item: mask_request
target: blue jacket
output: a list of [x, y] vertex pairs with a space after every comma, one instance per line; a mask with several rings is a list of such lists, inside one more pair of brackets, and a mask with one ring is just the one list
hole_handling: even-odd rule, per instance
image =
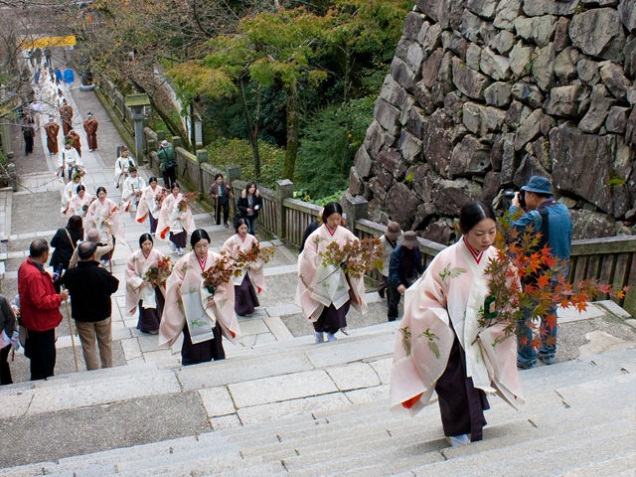
[[[568, 210], [564, 205], [557, 203], [551, 203], [552, 199], [548, 199], [550, 205], [544, 206], [548, 213], [548, 225], [549, 229], [548, 244], [551, 250], [552, 255], [569, 262], [570, 254], [572, 227], [572, 221]], [[542, 227], [542, 217], [539, 210], [532, 210], [521, 216], [517, 221], [513, 221], [512, 224], [522, 234], [528, 225], [532, 224], [534, 232], [539, 233]], [[511, 206], [510, 211], [513, 217], [519, 208], [516, 206]], [[539, 209], [544, 205], [542, 204]]]

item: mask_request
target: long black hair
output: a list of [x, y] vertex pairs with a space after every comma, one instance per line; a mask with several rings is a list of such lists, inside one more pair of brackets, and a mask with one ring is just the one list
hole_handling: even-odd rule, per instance
[[459, 225], [461, 233], [465, 235], [477, 224], [484, 219], [490, 218], [496, 222], [496, 217], [492, 207], [480, 201], [474, 201], [464, 205], [460, 211]]
[[336, 213], [343, 215], [343, 210], [341, 205], [337, 202], [328, 202], [324, 207], [321, 217], [322, 222], [325, 223], [328, 217], [333, 214]]
[[202, 229], [197, 229], [192, 233], [190, 242], [192, 247], [194, 248], [194, 247], [198, 242], [202, 240], [207, 240], [209, 244], [211, 241], [209, 235], [206, 230]]
[[143, 233], [139, 238], [139, 245], [141, 249], [143, 243], [148, 240], [154, 245], [154, 241], [152, 235], [149, 233]]

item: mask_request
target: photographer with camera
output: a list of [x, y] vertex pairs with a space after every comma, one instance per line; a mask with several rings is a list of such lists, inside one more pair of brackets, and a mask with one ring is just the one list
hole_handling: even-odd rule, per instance
[[[550, 248], [551, 254], [564, 264], [563, 273], [567, 276], [569, 263], [572, 227], [572, 223], [568, 209], [563, 205], [556, 202], [551, 191], [551, 184], [548, 179], [533, 175], [529, 180], [514, 197], [510, 209], [511, 217], [517, 217], [520, 207], [524, 213], [517, 220], [513, 220], [512, 226], [517, 229], [520, 235], [524, 233], [527, 227], [531, 227], [535, 234], [541, 234], [536, 250], [540, 250], [546, 245]], [[541, 317], [540, 338], [541, 343], [538, 351], [532, 347], [533, 336], [532, 329], [527, 325], [527, 320], [534, 318], [529, 316], [524, 317], [523, 323], [519, 323], [518, 348], [518, 367], [522, 369], [528, 369], [536, 366], [537, 358], [547, 365], [555, 363], [557, 335], [556, 306]], [[532, 282], [533, 276], [526, 278], [524, 284]], [[554, 319], [547, 319], [553, 315]]]

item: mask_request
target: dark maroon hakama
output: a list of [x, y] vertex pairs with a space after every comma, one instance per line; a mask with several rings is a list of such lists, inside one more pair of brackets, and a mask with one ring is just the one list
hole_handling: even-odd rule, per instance
[[139, 315], [137, 329], [142, 332], [149, 333], [158, 331], [165, 302], [165, 298], [159, 289], [155, 287], [156, 308], [143, 308], [141, 299], [138, 304], [139, 310]]
[[346, 316], [350, 307], [350, 301], [348, 301], [337, 310], [332, 303], [328, 308], [324, 308], [320, 316], [317, 321], [313, 323], [314, 329], [317, 332], [324, 332], [334, 334], [343, 328], [347, 328]]
[[181, 352], [183, 365], [191, 365], [214, 360], [221, 360], [225, 359], [225, 354], [222, 342], [222, 332], [218, 321], [213, 331], [214, 339], [195, 344], [192, 343], [189, 331], [187, 325], [183, 328], [183, 343]]
[[176, 234], [170, 232], [170, 241], [175, 244], [176, 247], [179, 248], [184, 249], [186, 246], [187, 234], [185, 230], [181, 232]]
[[235, 313], [240, 316], [245, 316], [253, 313], [256, 307], [260, 305], [256, 292], [249, 278], [249, 272], [244, 277], [240, 285], [235, 285]]
[[439, 405], [444, 434], [448, 436], [469, 435], [472, 442], [482, 440], [483, 436], [483, 427], [487, 424], [483, 413], [490, 408], [486, 395], [483, 391], [474, 387], [472, 377], [466, 377], [466, 360], [464, 350], [455, 336], [445, 371], [436, 383], [435, 390], [439, 398]]

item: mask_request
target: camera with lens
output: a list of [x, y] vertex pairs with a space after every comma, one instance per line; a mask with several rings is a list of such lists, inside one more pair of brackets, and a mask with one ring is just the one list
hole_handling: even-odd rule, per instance
[[[524, 190], [520, 190], [518, 193], [518, 200], [521, 208], [526, 209], [525, 192]], [[516, 192], [517, 191], [510, 190], [506, 190], [504, 194], [505, 196], [510, 202], [511, 203], [515, 196]]]

